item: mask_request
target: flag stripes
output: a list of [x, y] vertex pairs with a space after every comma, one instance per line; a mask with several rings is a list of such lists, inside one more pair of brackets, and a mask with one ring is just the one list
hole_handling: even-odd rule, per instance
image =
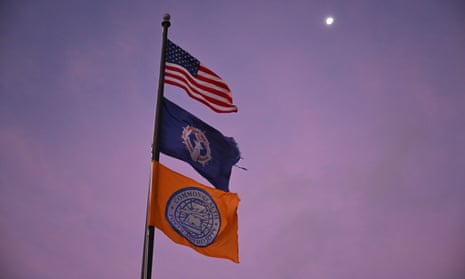
[[170, 41], [168, 41], [167, 56], [165, 71], [165, 83], [180, 87], [186, 91], [189, 96], [203, 103], [215, 111], [221, 113], [237, 112], [237, 107], [233, 104], [231, 92], [228, 86], [218, 75], [208, 68], [203, 65], [195, 58]]

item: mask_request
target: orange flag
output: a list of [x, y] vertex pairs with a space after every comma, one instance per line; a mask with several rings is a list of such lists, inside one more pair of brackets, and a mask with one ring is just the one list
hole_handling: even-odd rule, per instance
[[226, 192], [201, 184], [168, 168], [153, 160], [152, 167], [152, 190], [150, 200], [150, 208], [148, 216], [148, 224], [157, 227], [174, 242], [190, 247], [200, 253], [207, 256], [229, 259], [239, 264], [238, 251], [238, 223], [237, 210], [239, 199], [237, 193]]

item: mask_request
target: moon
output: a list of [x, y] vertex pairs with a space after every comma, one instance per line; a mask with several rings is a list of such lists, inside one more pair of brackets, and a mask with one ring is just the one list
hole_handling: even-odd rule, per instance
[[329, 16], [327, 17], [326, 17], [325, 21], [326, 25], [330, 26], [331, 25], [334, 23], [334, 18], [330, 16]]

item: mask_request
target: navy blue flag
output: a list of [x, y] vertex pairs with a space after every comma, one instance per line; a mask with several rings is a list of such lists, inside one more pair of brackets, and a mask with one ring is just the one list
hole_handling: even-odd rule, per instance
[[240, 153], [234, 139], [230, 137], [226, 137], [220, 132], [172, 102], [163, 97], [161, 114], [160, 141], [160, 152], [189, 163], [196, 171], [208, 180], [211, 184], [217, 188], [227, 192], [229, 191], [229, 182], [232, 166], [238, 162], [240, 158]]

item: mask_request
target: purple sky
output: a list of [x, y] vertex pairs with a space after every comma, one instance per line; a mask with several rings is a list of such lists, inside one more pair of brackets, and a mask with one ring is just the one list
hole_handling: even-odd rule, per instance
[[[0, 8], [0, 269], [1, 278], [136, 278], [140, 276], [155, 98], [158, 83], [162, 14], [171, 13], [170, 38], [221, 75], [231, 87], [238, 114], [216, 114], [175, 87], [166, 86], [164, 95], [237, 141], [244, 158], [239, 164], [250, 170], [233, 169], [230, 188], [242, 198], [239, 207], [240, 264], [202, 256], [187, 247], [176, 245], [157, 230], [153, 278], [252, 278], [461, 279], [465, 277], [465, 5], [462, 0], [246, 1], [121, 1], [46, 1], [2, 1]], [[208, 184], [185, 163], [163, 156], [160, 161], [175, 170]], [[335, 16], [334, 26], [324, 26], [325, 15]]]

